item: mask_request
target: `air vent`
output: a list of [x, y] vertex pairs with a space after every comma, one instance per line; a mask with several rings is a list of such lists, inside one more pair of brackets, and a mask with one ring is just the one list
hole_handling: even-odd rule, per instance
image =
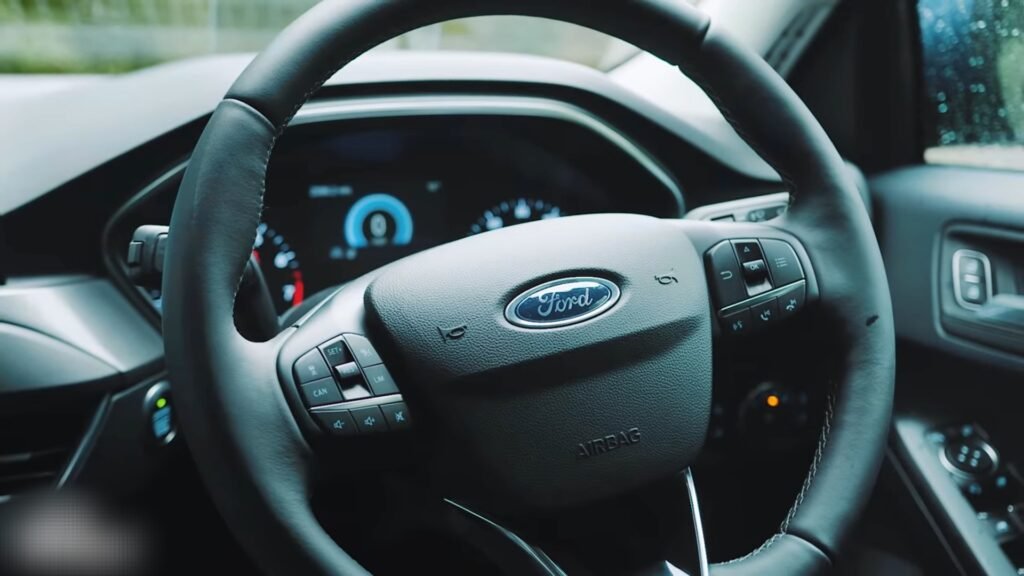
[[804, 7], [797, 11], [786, 27], [765, 55], [765, 60], [784, 78], [794, 66], [800, 55], [814, 37], [817, 32], [834, 8], [834, 3], [822, 3]]
[[97, 408], [97, 402], [93, 400], [85, 401], [80, 400], [72, 402], [54, 402], [40, 401], [28, 404], [19, 402], [22, 406], [6, 405], [0, 413], [0, 502], [6, 501], [17, 495], [31, 491], [56, 488], [59, 480]]

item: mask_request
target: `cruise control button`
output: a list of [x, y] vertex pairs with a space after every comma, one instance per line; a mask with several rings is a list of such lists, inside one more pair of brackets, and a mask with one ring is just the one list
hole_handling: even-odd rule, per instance
[[796, 282], [804, 278], [804, 274], [799, 261], [793, 249], [788, 243], [778, 240], [762, 239], [761, 243], [765, 255], [765, 259], [776, 287], [779, 287]]
[[411, 426], [411, 422], [407, 406], [403, 401], [382, 406], [381, 409], [391, 430], [398, 431], [407, 429]]
[[312, 382], [300, 386], [300, 391], [307, 405], [311, 407], [334, 403], [342, 401], [342, 397], [336, 384], [332, 378], [326, 378]]
[[382, 365], [377, 365], [365, 369], [365, 376], [374, 394], [379, 395], [396, 394], [400, 391], [386, 368]]
[[798, 284], [787, 289], [777, 296], [779, 311], [779, 318], [784, 319], [788, 318], [798, 313], [803, 307], [805, 303], [805, 286], [802, 284]]
[[732, 244], [727, 241], [723, 241], [710, 249], [707, 254], [708, 263], [710, 268], [711, 282], [717, 303], [720, 308], [728, 306], [747, 298], [747, 292], [740, 268], [740, 264], [736, 257]]
[[735, 335], [744, 335], [750, 333], [753, 329], [752, 321], [749, 309], [742, 309], [725, 316], [721, 318], [721, 323], [725, 332]]
[[352, 358], [349, 354], [343, 339], [340, 338], [332, 342], [321, 347], [325, 358], [330, 366], [339, 366], [351, 362]]
[[382, 363], [382, 360], [367, 338], [363, 336], [354, 334], [346, 334], [344, 337], [352, 354], [359, 365], [364, 368]]
[[342, 381], [360, 376], [360, 371], [358, 366], [353, 362], [349, 362], [344, 364], [336, 366], [335, 370], [338, 376]]
[[362, 378], [362, 377], [345, 380], [341, 382], [341, 393], [345, 400], [348, 401], [369, 398], [373, 395], [371, 391]]
[[348, 410], [339, 410], [335, 411], [324, 411], [312, 413], [314, 417], [326, 431], [335, 436], [346, 436], [355, 435], [358, 431], [354, 420], [351, 414]]
[[382, 432], [387, 430], [387, 424], [379, 407], [374, 406], [350, 410], [360, 432], [364, 434]]
[[299, 383], [305, 383], [331, 376], [329, 369], [318, 350], [313, 350], [301, 356], [294, 366], [295, 376]]
[[766, 302], [752, 306], [751, 305], [750, 312], [755, 327], [762, 328], [770, 324], [777, 322], [779, 318], [779, 310], [777, 301], [774, 298]]

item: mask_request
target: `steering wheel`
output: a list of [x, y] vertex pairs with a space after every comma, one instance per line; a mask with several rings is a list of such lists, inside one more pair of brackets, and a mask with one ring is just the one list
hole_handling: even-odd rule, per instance
[[[482, 518], [553, 519], [563, 510], [599, 505], [686, 472], [704, 444], [710, 413], [713, 357], [759, 308], [786, 315], [780, 296], [813, 308], [829, 332], [812, 354], [830, 358], [830, 398], [812, 468], [777, 534], [745, 557], [710, 567], [713, 574], [815, 574], [829, 572], [870, 494], [884, 453], [894, 389], [894, 330], [886, 278], [869, 217], [836, 149], [802, 102], [770, 67], [682, 1], [589, 2], [582, 0], [327, 0], [294, 22], [248, 66], [216, 109], [195, 148], [174, 207], [163, 285], [166, 356], [182, 428], [209, 492], [245, 550], [270, 574], [364, 574], [364, 570], [326, 532], [313, 513], [312, 489], [325, 457], [343, 458], [379, 427], [402, 428], [412, 422], [422, 458], [424, 484]], [[407, 30], [454, 18], [498, 14], [544, 17], [579, 24], [616, 36], [677, 65], [704, 88], [739, 134], [782, 175], [793, 195], [789, 211], [769, 224], [694, 222], [619, 214], [579, 216], [526, 224], [452, 242], [396, 262], [341, 287], [329, 300], [267, 342], [247, 341], [233, 322], [234, 299], [259, 221], [268, 162], [275, 141], [304, 102], [343, 65], [370, 48]], [[533, 573], [561, 573], [551, 560], [537, 553]], [[737, 253], [742, 246], [762, 250], [760, 266]], [[767, 265], [773, 271], [754, 288], [743, 283]]]

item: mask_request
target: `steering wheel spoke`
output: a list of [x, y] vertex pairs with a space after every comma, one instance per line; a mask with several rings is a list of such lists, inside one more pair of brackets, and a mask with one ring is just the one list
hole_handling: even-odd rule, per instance
[[368, 331], [364, 320], [363, 295], [372, 275], [357, 280], [342, 287], [317, 308], [296, 323], [293, 332], [282, 347], [278, 359], [278, 373], [285, 393], [306, 436], [313, 439], [342, 439], [388, 435], [409, 431], [412, 426], [412, 417], [396, 382], [376, 347], [367, 335]]
[[[563, 576], [567, 574], [615, 574], [625, 576], [660, 574], [667, 576], [708, 576], [710, 571], [695, 483], [691, 471], [687, 469], [643, 494], [638, 493], [561, 512], [539, 520], [520, 517], [504, 520], [451, 500], [444, 500], [448, 511], [443, 516], [445, 529], [475, 549], [506, 574], [530, 574], [540, 576]], [[613, 515], [630, 525], [629, 529], [597, 520], [606, 515]]]
[[686, 220], [678, 222], [703, 256], [710, 291], [716, 334], [721, 337], [740, 339], [769, 332], [797, 317], [820, 297], [816, 280], [806, 249], [797, 238], [781, 229], [768, 225], [702, 222]]

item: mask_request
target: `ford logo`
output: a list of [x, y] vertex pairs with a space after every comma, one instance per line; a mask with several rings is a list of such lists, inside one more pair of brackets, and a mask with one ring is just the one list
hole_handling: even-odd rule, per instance
[[620, 296], [620, 290], [614, 283], [600, 278], [590, 277], [574, 277], [554, 280], [529, 289], [518, 296], [506, 307], [505, 314], [506, 319], [513, 324], [528, 328], [550, 328], [569, 325], [596, 317], [615, 305]]

